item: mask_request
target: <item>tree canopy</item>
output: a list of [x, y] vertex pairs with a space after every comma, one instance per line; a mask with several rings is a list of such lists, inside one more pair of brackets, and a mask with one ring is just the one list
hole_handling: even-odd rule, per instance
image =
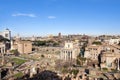
[[95, 41], [91, 44], [99, 45], [103, 45], [102, 44], [100, 41]]

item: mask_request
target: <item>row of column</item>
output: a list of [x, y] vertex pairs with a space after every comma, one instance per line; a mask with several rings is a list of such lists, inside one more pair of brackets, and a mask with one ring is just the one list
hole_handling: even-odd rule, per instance
[[[2, 56], [2, 60], [1, 64], [3, 65], [4, 61], [4, 59], [5, 47], [0, 47], [0, 52], [3, 57]], [[1, 68], [0, 70], [0, 80], [1, 80]]]
[[72, 51], [67, 51], [65, 50], [61, 52], [61, 59], [67, 60], [71, 60], [72, 58]]
[[5, 47], [0, 47], [0, 53], [5, 53]]

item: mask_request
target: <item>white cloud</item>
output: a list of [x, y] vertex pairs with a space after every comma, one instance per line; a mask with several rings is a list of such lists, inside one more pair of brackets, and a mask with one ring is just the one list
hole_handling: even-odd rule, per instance
[[57, 17], [53, 16], [48, 16], [48, 19], [55, 19]]
[[16, 17], [17, 16], [22, 16], [33, 17], [38, 17], [34, 14], [30, 14], [22, 13], [15, 13], [17, 14], [13, 14], [11, 15]]

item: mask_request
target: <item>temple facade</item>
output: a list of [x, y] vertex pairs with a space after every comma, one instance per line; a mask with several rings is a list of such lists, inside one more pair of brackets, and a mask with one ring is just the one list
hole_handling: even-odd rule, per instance
[[64, 46], [65, 47], [61, 49], [60, 58], [63, 60], [69, 60], [76, 59], [80, 52], [80, 50], [77, 44], [71, 41], [66, 41]]

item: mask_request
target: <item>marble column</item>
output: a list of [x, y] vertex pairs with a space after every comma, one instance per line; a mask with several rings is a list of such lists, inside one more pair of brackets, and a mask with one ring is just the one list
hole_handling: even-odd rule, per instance
[[66, 51], [66, 60], [68, 60], [68, 56], [67, 55], [68, 51]]
[[2, 72], [0, 67], [0, 80], [1, 80], [1, 72]]
[[5, 46], [4, 48], [4, 54], [5, 52]]
[[71, 61], [72, 59], [72, 50], [71, 52]]
[[65, 50], [62, 55], [64, 57], [61, 59], [65, 59]]
[[72, 51], [70, 52], [71, 56], [71, 61], [72, 59]]
[[66, 55], [67, 53], [65, 50], [65, 60], [68, 60], [66, 58], [68, 57]]
[[63, 51], [61, 51], [60, 54], [60, 59], [64, 58], [62, 57]]
[[1, 74], [2, 70], [0, 68], [0, 80], [3, 80], [1, 78]]
[[4, 49], [3, 51], [4, 47], [1, 47], [1, 48], [2, 60], [1, 64], [3, 65], [4, 63]]
[[64, 59], [64, 52], [62, 52], [61, 59]]
[[1, 46], [1, 53], [3, 53], [3, 48]]
[[69, 51], [69, 58], [71, 61], [71, 51]]
[[118, 59], [118, 71], [119, 69], [119, 57]]

